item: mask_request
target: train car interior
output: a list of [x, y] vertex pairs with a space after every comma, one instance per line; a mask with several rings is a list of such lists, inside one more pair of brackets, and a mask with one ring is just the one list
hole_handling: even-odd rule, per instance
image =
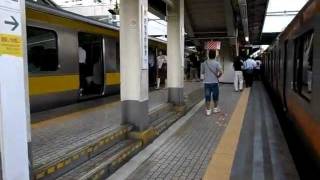
[[[103, 36], [93, 34], [80, 32], [78, 33], [79, 49], [79, 57], [80, 91], [80, 95], [82, 98], [99, 95], [103, 94], [104, 86], [104, 72], [103, 49]], [[80, 61], [81, 58], [84, 58], [85, 60]]]
[[148, 50], [149, 72], [149, 85], [150, 87], [154, 87], [156, 84], [157, 68], [157, 61], [156, 63], [157, 59], [156, 54], [157, 48], [153, 48], [149, 47]]
[[28, 52], [28, 64], [29, 72], [34, 73], [40, 73], [44, 71], [55, 71], [59, 69], [58, 51], [57, 42], [57, 35], [54, 31], [35, 27], [29, 27], [27, 28], [27, 32], [28, 46], [27, 44]]

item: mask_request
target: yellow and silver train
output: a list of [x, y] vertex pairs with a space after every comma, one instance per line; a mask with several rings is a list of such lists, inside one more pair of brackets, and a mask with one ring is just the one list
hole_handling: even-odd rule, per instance
[[[298, 135], [294, 140], [294, 144], [300, 149], [307, 149], [306, 153], [303, 154], [301, 167], [310, 170], [311, 163], [305, 164], [305, 159], [310, 159], [315, 162], [316, 169], [320, 169], [320, 113], [319, 109], [320, 105], [320, 54], [320, 0], [309, 0], [306, 4], [286, 28], [278, 37], [274, 43], [270, 46], [264, 56], [264, 76], [266, 84], [272, 91], [278, 101], [276, 104], [283, 109], [286, 115], [289, 119], [289, 127], [292, 128], [294, 133]], [[299, 144], [299, 139], [302, 139], [303, 142]], [[316, 174], [320, 172], [309, 172]]]
[[[59, 9], [28, 2], [26, 5], [27, 27], [28, 64], [29, 74], [29, 88], [31, 112], [36, 112], [61, 106], [74, 103], [80, 100], [114, 94], [119, 92], [120, 79], [119, 34], [119, 29], [116, 27]], [[157, 49], [166, 50], [166, 43], [150, 37], [149, 42], [150, 53], [155, 53]]]

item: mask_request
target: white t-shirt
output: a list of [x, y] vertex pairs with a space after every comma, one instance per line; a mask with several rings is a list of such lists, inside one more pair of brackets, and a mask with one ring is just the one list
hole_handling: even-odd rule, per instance
[[256, 69], [260, 70], [262, 62], [260, 60], [256, 60]]
[[247, 59], [244, 63], [244, 69], [247, 70], [251, 70], [255, 69], [257, 64], [256, 63], [253, 59]]
[[86, 63], [86, 51], [81, 47], [78, 48], [79, 58], [79, 63], [84, 64]]
[[164, 55], [159, 56], [157, 57], [157, 61], [158, 69], [161, 69], [163, 64], [166, 63], [167, 63], [167, 57]]

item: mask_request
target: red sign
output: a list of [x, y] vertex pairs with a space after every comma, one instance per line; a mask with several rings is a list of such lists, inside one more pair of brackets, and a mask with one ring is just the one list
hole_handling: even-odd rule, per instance
[[216, 41], [210, 40], [212, 41], [208, 41], [205, 46], [205, 49], [212, 50], [220, 50], [221, 46], [221, 42], [220, 41]]

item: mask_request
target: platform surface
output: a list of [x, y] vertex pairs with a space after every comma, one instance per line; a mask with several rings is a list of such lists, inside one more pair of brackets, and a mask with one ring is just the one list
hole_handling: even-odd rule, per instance
[[240, 135], [238, 147], [236, 152], [231, 174], [231, 180], [246, 179], [273, 180], [271, 179], [284, 180], [295, 180], [300, 179], [291, 156], [278, 119], [274, 110], [270, 99], [265, 89], [261, 83], [256, 82], [253, 86], [249, 100], [248, 105], [243, 124], [242, 130]]
[[[162, 144], [152, 144], [145, 149], [150, 148], [152, 152], [147, 158], [145, 154], [139, 154], [114, 174], [110, 179], [144, 180], [164, 179], [162, 180], [179, 179], [201, 180], [199, 179], [218, 180], [230, 179], [235, 180], [245, 180], [277, 179], [284, 180], [299, 179], [299, 177], [279, 124], [278, 120], [269, 98], [263, 86], [260, 82], [256, 82], [252, 89], [248, 89], [241, 93], [234, 92], [232, 85], [221, 85], [220, 105], [223, 112], [209, 116], [204, 115], [204, 104], [198, 109], [194, 113], [186, 122], [173, 133], [170, 129], [163, 134], [172, 133]], [[125, 177], [120, 173], [130, 169], [130, 175]]]
[[171, 137], [153, 153], [151, 157], [146, 160], [142, 165], [127, 178], [129, 180], [140, 180], [144, 179], [148, 180], [159, 179], [201, 179], [206, 169], [212, 153], [216, 147], [223, 132], [230, 118], [230, 115], [233, 111], [240, 94], [234, 93], [231, 85], [222, 85], [220, 91], [221, 89], [220, 103], [222, 111], [221, 113], [210, 116], [206, 116], [204, 113], [204, 105], [190, 118], [190, 120], [183, 126]]
[[[36, 123], [32, 124], [32, 150], [34, 166], [37, 166], [57, 157], [62, 156], [67, 152], [75, 148], [84, 142], [96, 139], [102, 135], [112, 131], [121, 126], [121, 104], [119, 101], [119, 96], [112, 97], [106, 97], [106, 99], [99, 99], [60, 108], [57, 110], [52, 110], [35, 115], [32, 117], [46, 117], [49, 119]], [[149, 92], [149, 110], [151, 111], [161, 105], [167, 103], [167, 89], [163, 89], [156, 91]], [[202, 84], [198, 82], [186, 82], [184, 92], [185, 96], [187, 96], [193, 92], [202, 88]], [[55, 117], [60, 112], [64, 113], [69, 110], [71, 113]], [[93, 101], [97, 101], [98, 107]], [[95, 106], [91, 108], [87, 107]]]

